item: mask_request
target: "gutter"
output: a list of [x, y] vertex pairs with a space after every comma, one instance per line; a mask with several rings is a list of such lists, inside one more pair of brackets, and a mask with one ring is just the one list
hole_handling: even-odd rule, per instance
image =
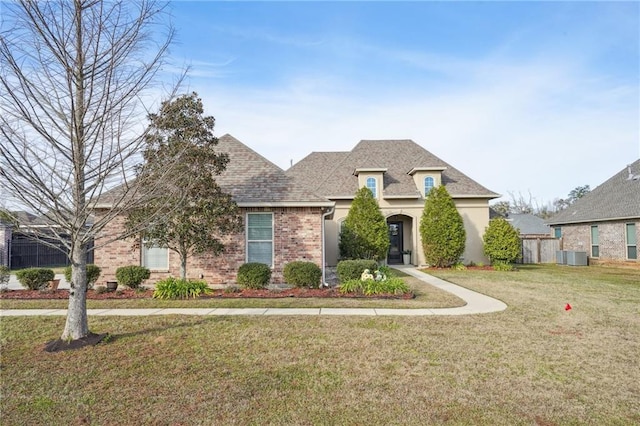
[[326, 251], [325, 244], [326, 246], [325, 237], [325, 224], [326, 218], [334, 213], [335, 209], [335, 205], [329, 208], [322, 216], [321, 231], [321, 245], [322, 251], [321, 249], [322, 255], [321, 253], [322, 259], [322, 279], [320, 287], [329, 287], [329, 285], [326, 281]]

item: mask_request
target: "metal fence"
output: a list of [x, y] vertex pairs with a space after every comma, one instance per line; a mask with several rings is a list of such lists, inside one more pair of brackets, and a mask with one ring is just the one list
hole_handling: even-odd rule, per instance
[[[10, 246], [10, 268], [15, 270], [32, 267], [55, 267], [66, 266], [70, 264], [67, 254], [67, 250], [61, 242], [52, 239], [48, 239], [46, 244], [40, 241], [29, 238], [26, 236], [14, 233]], [[90, 251], [88, 253], [87, 263], [93, 263], [93, 242], [89, 246]]]
[[525, 237], [521, 239], [522, 243], [522, 257], [520, 262], [524, 264], [552, 263], [556, 263], [556, 251], [560, 249], [560, 240], [553, 237], [545, 237], [527, 238]]

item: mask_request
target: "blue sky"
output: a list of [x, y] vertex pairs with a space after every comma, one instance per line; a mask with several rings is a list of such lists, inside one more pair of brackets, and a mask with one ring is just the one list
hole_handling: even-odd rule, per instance
[[191, 65], [191, 72], [183, 90], [199, 92], [208, 115], [216, 116], [216, 135], [230, 133], [283, 169], [314, 151], [348, 151], [361, 139], [411, 139], [490, 189], [505, 196], [522, 194], [541, 204], [563, 196], [577, 186], [588, 184], [593, 188], [640, 157], [640, 2], [171, 2], [172, 19], [178, 33], [171, 55], [175, 66]]

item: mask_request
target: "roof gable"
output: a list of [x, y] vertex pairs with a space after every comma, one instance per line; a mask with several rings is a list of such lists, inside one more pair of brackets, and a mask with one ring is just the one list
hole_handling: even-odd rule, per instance
[[453, 197], [477, 197], [494, 198], [498, 196], [411, 140], [362, 140], [349, 152], [312, 153], [288, 170], [287, 174], [294, 177], [314, 191], [329, 198], [352, 198], [358, 189], [358, 180], [353, 171], [360, 169], [385, 169], [383, 187], [383, 197], [405, 197], [414, 198], [420, 194], [410, 173], [412, 170], [423, 169], [442, 170], [442, 182]]
[[640, 180], [629, 179], [628, 167], [633, 175], [640, 175], [640, 158], [587, 194], [566, 209], [560, 212], [546, 222], [552, 225], [610, 220], [635, 219], [640, 218]]

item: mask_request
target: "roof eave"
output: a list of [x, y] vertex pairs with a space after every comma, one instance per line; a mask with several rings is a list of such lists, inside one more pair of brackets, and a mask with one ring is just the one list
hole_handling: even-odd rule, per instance
[[288, 201], [276, 202], [254, 202], [248, 201], [246, 202], [237, 202], [238, 207], [244, 208], [263, 207], [271, 207], [275, 208], [286, 207], [334, 207], [336, 203], [329, 201], [301, 202]]
[[597, 222], [621, 221], [624, 220], [640, 220], [640, 216], [626, 216], [622, 217], [603, 218], [593, 219], [583, 219], [567, 221], [551, 221], [545, 222], [550, 226], [564, 225], [573, 224], [581, 224]]

